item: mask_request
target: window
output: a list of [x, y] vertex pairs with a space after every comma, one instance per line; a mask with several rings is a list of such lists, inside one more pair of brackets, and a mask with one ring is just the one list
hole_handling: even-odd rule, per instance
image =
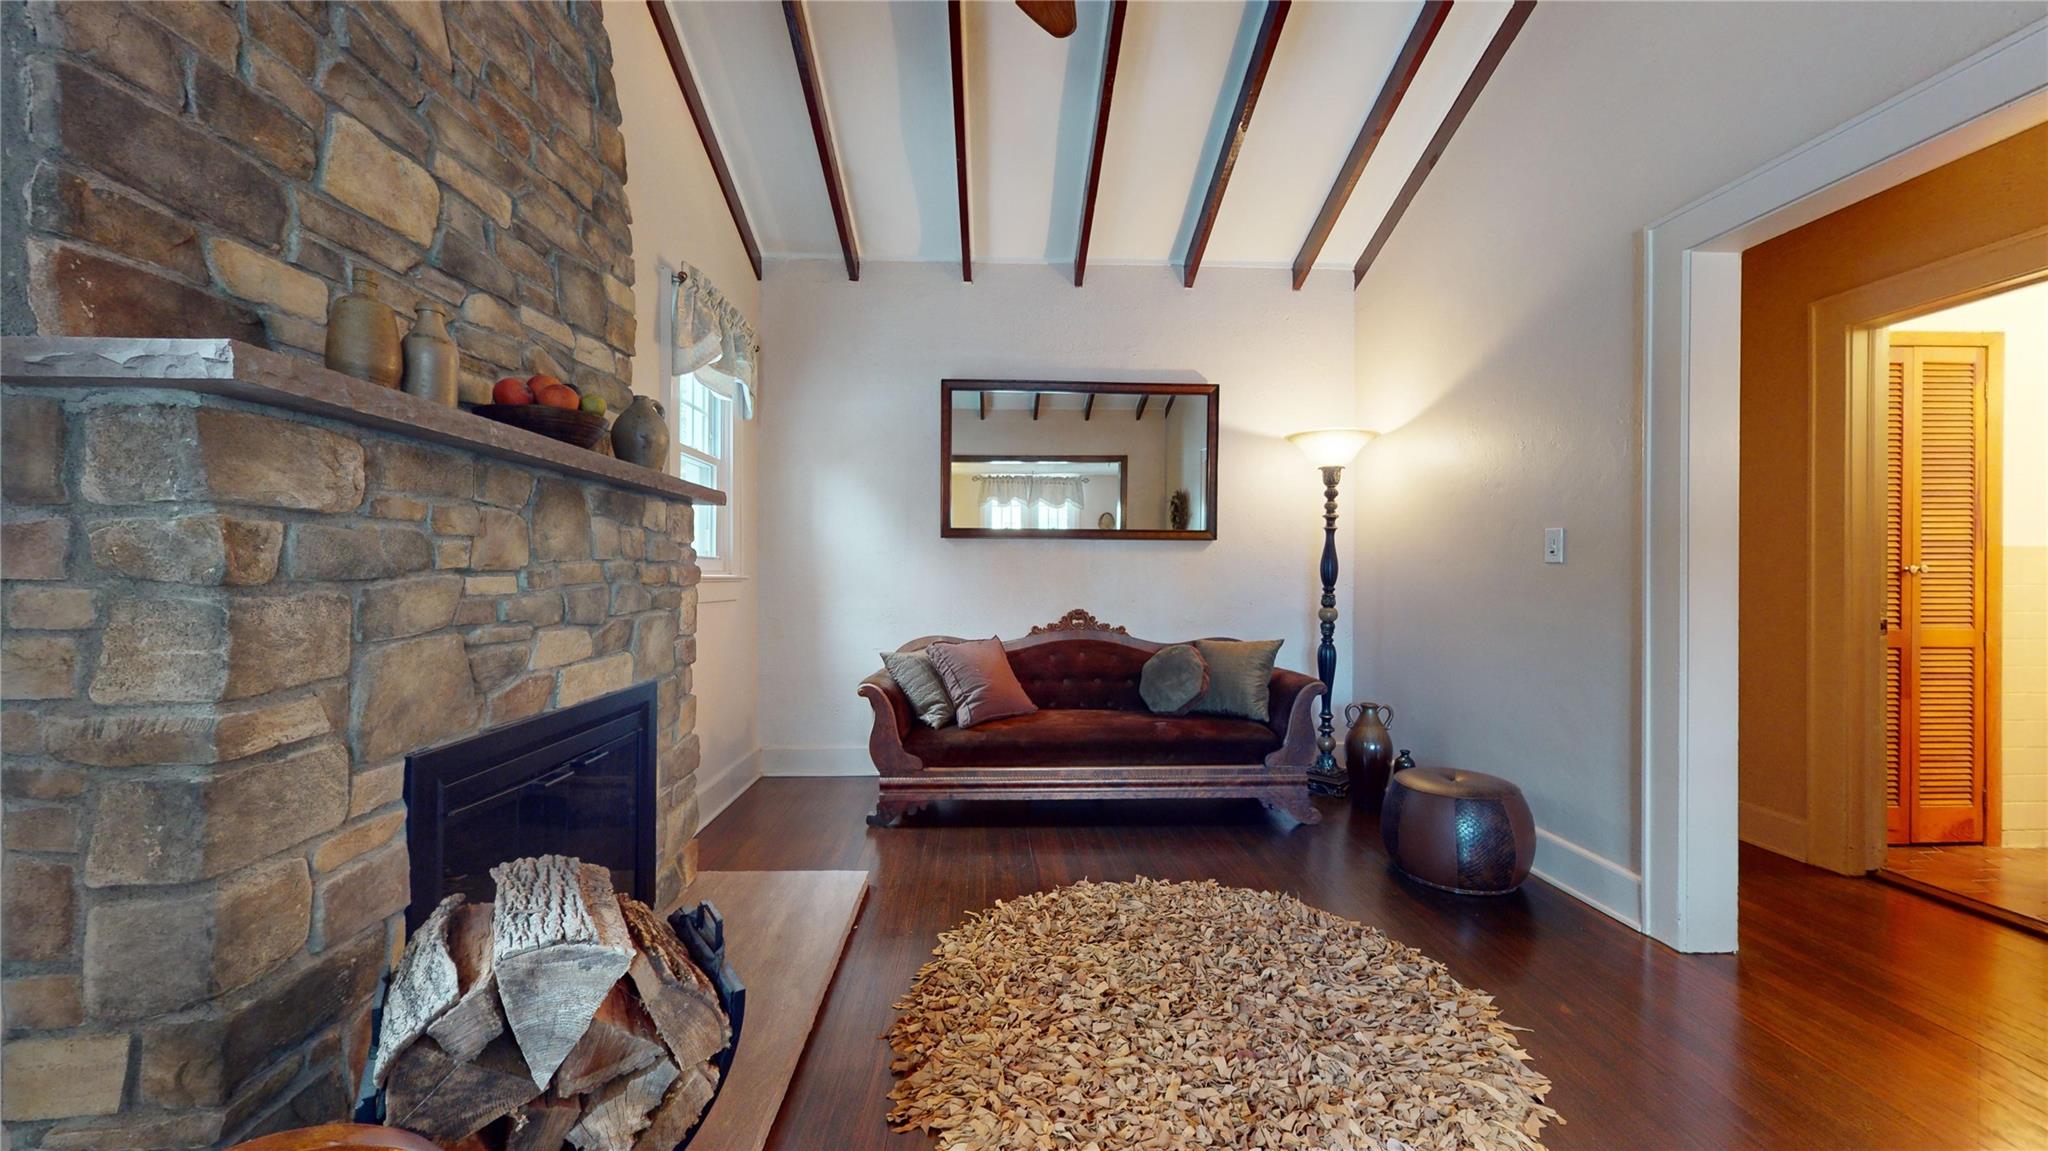
[[707, 574], [736, 574], [738, 569], [735, 533], [735, 402], [712, 391], [691, 372], [674, 378], [674, 398], [670, 406], [676, 450], [676, 474], [684, 480], [726, 492], [728, 502], [724, 507], [696, 505], [694, 545], [701, 570]]

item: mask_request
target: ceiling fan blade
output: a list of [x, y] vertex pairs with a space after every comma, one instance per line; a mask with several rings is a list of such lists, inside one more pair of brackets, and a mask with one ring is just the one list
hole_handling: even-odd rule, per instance
[[1076, 30], [1078, 22], [1074, 0], [1016, 0], [1017, 6], [1031, 19], [1055, 38], [1065, 38]]

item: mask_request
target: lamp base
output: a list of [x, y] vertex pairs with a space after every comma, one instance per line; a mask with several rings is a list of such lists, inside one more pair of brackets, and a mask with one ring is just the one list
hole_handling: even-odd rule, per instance
[[1343, 798], [1348, 795], [1349, 779], [1342, 767], [1336, 763], [1333, 757], [1323, 754], [1307, 772], [1308, 789], [1312, 795]]

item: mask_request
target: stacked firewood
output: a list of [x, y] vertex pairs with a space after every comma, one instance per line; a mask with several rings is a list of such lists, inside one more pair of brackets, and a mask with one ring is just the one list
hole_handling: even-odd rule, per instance
[[392, 980], [370, 1073], [387, 1094], [385, 1122], [464, 1151], [673, 1151], [708, 1106], [718, 1079], [712, 1059], [726, 1047], [731, 1033], [713, 985], [693, 963], [673, 929], [644, 904], [614, 891], [607, 869], [558, 855], [515, 860], [491, 869], [498, 888], [495, 903], [468, 903], [458, 894], [442, 902], [411, 938]]

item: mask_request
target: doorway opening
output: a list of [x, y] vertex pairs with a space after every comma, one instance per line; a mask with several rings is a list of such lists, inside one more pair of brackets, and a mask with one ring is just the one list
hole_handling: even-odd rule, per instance
[[1886, 850], [1878, 876], [2048, 934], [2048, 462], [2048, 280], [1899, 321], [1873, 335], [1885, 343], [1885, 420], [1883, 729]]

